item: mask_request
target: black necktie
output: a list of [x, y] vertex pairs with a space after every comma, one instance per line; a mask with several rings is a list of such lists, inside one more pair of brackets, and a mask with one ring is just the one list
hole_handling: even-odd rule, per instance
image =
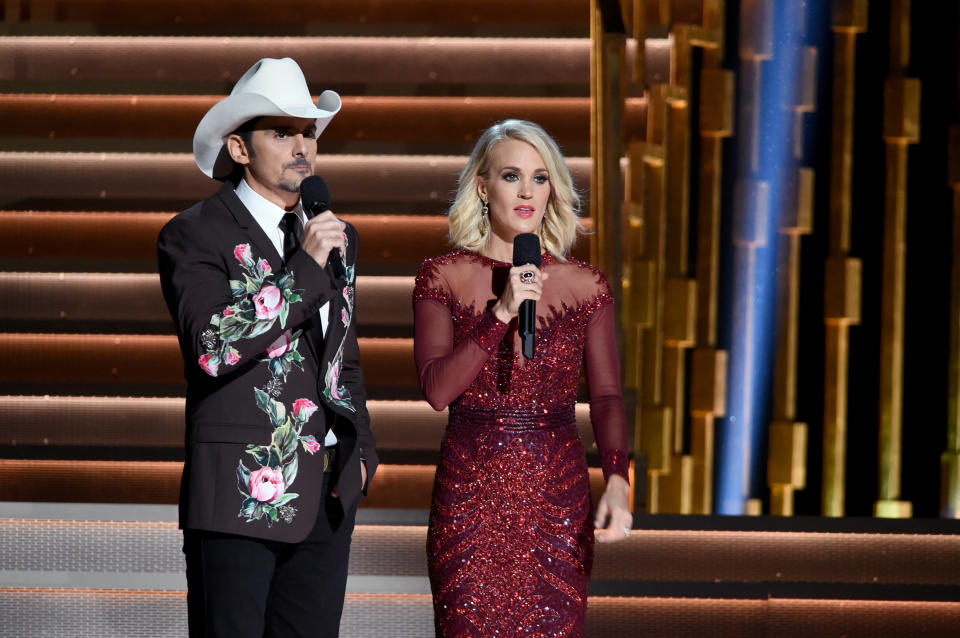
[[294, 212], [286, 212], [280, 222], [279, 227], [283, 233], [283, 254], [284, 262], [287, 262], [296, 250], [300, 247], [302, 238], [303, 230], [299, 214]]

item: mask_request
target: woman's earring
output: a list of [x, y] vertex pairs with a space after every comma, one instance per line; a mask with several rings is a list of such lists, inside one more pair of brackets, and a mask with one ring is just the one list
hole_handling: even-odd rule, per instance
[[488, 224], [487, 217], [489, 214], [489, 207], [488, 203], [484, 200], [481, 212], [481, 218], [479, 226], [479, 229], [481, 236], [485, 236], [488, 231]]

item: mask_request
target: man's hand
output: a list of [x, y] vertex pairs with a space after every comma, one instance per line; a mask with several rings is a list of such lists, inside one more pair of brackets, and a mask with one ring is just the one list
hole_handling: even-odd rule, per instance
[[340, 250], [341, 255], [346, 255], [346, 238], [345, 234], [346, 224], [335, 217], [334, 213], [328, 210], [314, 217], [307, 222], [304, 228], [304, 234], [302, 242], [302, 249], [308, 253], [322, 267], [326, 266], [331, 251], [335, 248]]
[[[367, 475], [367, 470], [366, 466], [365, 461], [361, 460], [360, 462], [361, 466], [361, 490], [366, 485]], [[335, 488], [331, 491], [332, 497], [339, 497], [339, 493], [337, 488]]]

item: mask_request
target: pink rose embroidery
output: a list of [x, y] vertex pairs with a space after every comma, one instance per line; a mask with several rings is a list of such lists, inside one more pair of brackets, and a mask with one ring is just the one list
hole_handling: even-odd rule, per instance
[[341, 311], [341, 316], [342, 324], [346, 327], [349, 323], [349, 315], [346, 310], [347, 309], [342, 308]]
[[285, 488], [282, 473], [278, 470], [265, 466], [251, 473], [249, 481], [250, 487], [250, 496], [259, 502], [272, 503], [279, 499], [284, 494]]
[[234, 256], [241, 264], [252, 265], [252, 259], [250, 245], [248, 244], [241, 244], [234, 247]]
[[307, 435], [309, 436], [302, 437], [301, 440], [307, 452], [314, 454], [321, 449], [321, 445], [313, 435]]
[[266, 353], [269, 358], [276, 358], [284, 355], [289, 352], [292, 341], [292, 336], [291, 331], [287, 330], [269, 346]]
[[262, 277], [268, 275], [273, 271], [268, 261], [262, 258], [260, 258], [257, 263], [257, 268]]
[[273, 285], [269, 285], [263, 287], [259, 293], [252, 298], [256, 309], [256, 316], [260, 319], [270, 320], [278, 316], [284, 301], [280, 289]]
[[300, 398], [295, 401], [293, 405], [293, 412], [295, 419], [302, 422], [306, 422], [315, 413], [318, 408], [318, 406], [308, 399], [304, 398]]
[[232, 309], [228, 307], [229, 308], [225, 308], [222, 314], [222, 316], [226, 317], [228, 316], [232, 316], [236, 314], [235, 310]]
[[234, 365], [239, 362], [240, 358], [238, 351], [231, 347], [226, 350], [225, 354], [224, 363], [227, 365]]
[[345, 300], [346, 300], [348, 304], [351, 303], [352, 291], [350, 286], [348, 286], [343, 289], [343, 293], [342, 293]]
[[203, 371], [209, 375], [215, 377], [217, 376], [220, 359], [215, 353], [209, 353], [200, 356], [198, 362]]
[[339, 370], [340, 366], [339, 362], [331, 366], [329, 377], [329, 390], [332, 397], [337, 400], [342, 398], [339, 392]]

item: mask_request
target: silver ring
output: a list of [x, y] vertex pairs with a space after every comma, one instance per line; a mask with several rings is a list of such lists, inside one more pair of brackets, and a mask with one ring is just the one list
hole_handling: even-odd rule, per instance
[[534, 271], [529, 270], [525, 270], [520, 273], [520, 281], [525, 284], [529, 284], [535, 282], [535, 275]]
[[630, 527], [624, 526], [622, 529], [625, 537], [629, 537], [630, 535], [631, 529]]

